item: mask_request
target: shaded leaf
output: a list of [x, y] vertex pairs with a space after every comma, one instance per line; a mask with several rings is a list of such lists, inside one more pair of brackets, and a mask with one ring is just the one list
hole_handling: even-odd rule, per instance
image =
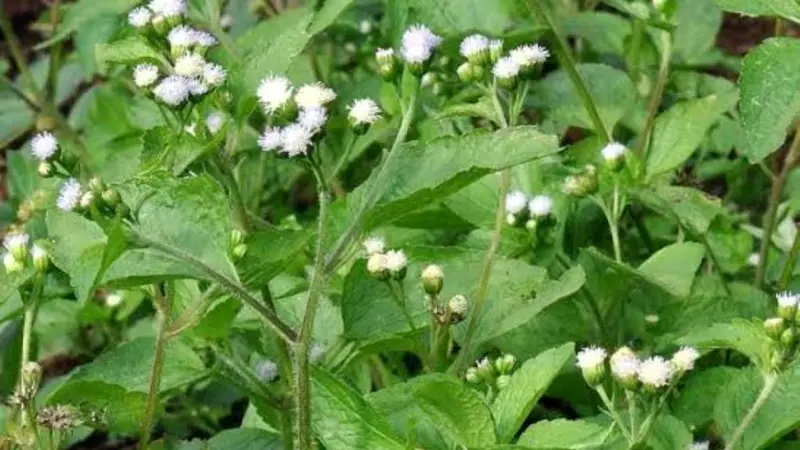
[[683, 297], [689, 294], [694, 280], [695, 274], [700, 266], [705, 253], [704, 245], [688, 242], [671, 244], [659, 250], [639, 266], [639, 271], [646, 276], [660, 284], [669, 292], [676, 296]]

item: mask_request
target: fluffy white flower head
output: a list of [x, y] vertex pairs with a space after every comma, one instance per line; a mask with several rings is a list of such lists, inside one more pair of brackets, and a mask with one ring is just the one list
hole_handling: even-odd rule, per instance
[[105, 305], [111, 308], [114, 308], [118, 306], [122, 303], [123, 299], [122, 295], [118, 292], [114, 292], [110, 293], [105, 297]]
[[58, 141], [52, 133], [45, 131], [33, 137], [31, 141], [31, 152], [39, 161], [44, 161], [53, 156], [58, 149]]
[[381, 253], [374, 253], [369, 256], [367, 263], [367, 269], [369, 273], [374, 275], [379, 274], [387, 270], [387, 258], [385, 254]]
[[192, 34], [192, 39], [193, 43], [201, 47], [209, 47], [213, 46], [217, 44], [217, 39], [211, 34], [205, 31], [199, 30], [194, 30]]
[[549, 51], [543, 47], [537, 44], [531, 45], [524, 45], [511, 50], [510, 55], [512, 60], [522, 67], [530, 67], [544, 62], [549, 56]]
[[278, 127], [267, 127], [259, 138], [258, 142], [260, 147], [261, 147], [262, 151], [271, 151], [275, 150], [280, 147], [282, 142], [281, 131]]
[[281, 152], [286, 154], [291, 157], [307, 154], [309, 145], [311, 145], [314, 132], [303, 125], [295, 123], [284, 128], [281, 132]]
[[82, 195], [82, 189], [78, 181], [74, 178], [70, 178], [62, 185], [56, 203], [59, 209], [66, 211], [72, 211], [79, 205]]
[[402, 250], [390, 250], [385, 254], [386, 258], [386, 269], [392, 272], [396, 273], [401, 271], [407, 267], [408, 260], [405, 254]]
[[423, 271], [421, 275], [422, 279], [444, 279], [444, 274], [442, 268], [437, 265], [433, 264], [427, 266]]
[[30, 240], [29, 235], [24, 233], [15, 233], [6, 235], [3, 241], [3, 245], [8, 251], [12, 253], [16, 253], [18, 251], [15, 249], [23, 248], [27, 249], [28, 244]]
[[610, 357], [610, 363], [612, 374], [619, 379], [630, 379], [636, 377], [640, 366], [640, 361], [634, 352], [629, 347], [621, 347]]
[[462, 295], [455, 295], [449, 300], [447, 305], [449, 310], [454, 314], [461, 316], [465, 315], [467, 311], [469, 306], [468, 301], [466, 297]]
[[748, 256], [747, 263], [749, 266], [756, 267], [759, 265], [760, 261], [760, 254], [757, 252], [753, 252]]
[[373, 27], [372, 21], [371, 21], [367, 19], [363, 19], [359, 24], [358, 29], [359, 27], [359, 31], [363, 34], [368, 34], [372, 31]]
[[207, 63], [203, 68], [202, 76], [205, 83], [212, 86], [218, 86], [222, 84], [225, 80], [227, 75], [225, 69], [221, 66], [217, 64], [213, 63]]
[[507, 193], [505, 200], [505, 205], [506, 213], [509, 214], [516, 215], [522, 212], [527, 207], [528, 201], [527, 197], [524, 192], [517, 190]]
[[546, 195], [538, 195], [529, 201], [528, 206], [531, 216], [535, 218], [539, 218], [547, 216], [551, 214], [553, 206], [553, 202], [552, 198]]
[[195, 43], [196, 30], [186, 25], [179, 25], [179, 26], [172, 28], [168, 34], [167, 39], [171, 47], [189, 47]]
[[150, 24], [152, 18], [152, 14], [151, 10], [145, 7], [137, 7], [130, 11], [128, 15], [128, 21], [130, 25], [136, 28], [141, 28], [146, 26]]
[[269, 360], [265, 360], [257, 365], [256, 369], [256, 373], [259, 378], [263, 381], [268, 383], [273, 381], [277, 378], [278, 374], [278, 366], [273, 362]]
[[205, 59], [200, 55], [196, 53], [189, 53], [181, 56], [175, 61], [174, 69], [176, 74], [187, 77], [196, 77], [202, 75], [206, 64]]
[[269, 75], [262, 80], [257, 90], [257, 95], [262, 106], [267, 113], [273, 113], [286, 104], [291, 98], [293, 89], [290, 82], [286, 77]]
[[394, 49], [392, 48], [378, 48], [375, 55], [377, 60], [381, 61], [382, 60], [389, 60], [393, 58], [395, 53]]
[[168, 105], [173, 106], [179, 105], [187, 100], [192, 89], [192, 86], [187, 78], [173, 75], [165, 78], [154, 88], [153, 92], [155, 96]]
[[376, 254], [383, 253], [385, 249], [385, 241], [381, 237], [373, 236], [368, 238], [363, 242], [363, 246], [367, 255], [371, 255]]
[[669, 382], [672, 375], [672, 368], [669, 361], [660, 356], [653, 356], [642, 361], [639, 368], [638, 373], [639, 380], [646, 386], [653, 388], [659, 388], [667, 385]]
[[308, 108], [325, 106], [336, 98], [336, 92], [321, 83], [317, 82], [315, 83], [307, 84], [300, 87], [295, 95], [295, 100], [298, 106], [302, 108]]
[[497, 78], [502, 79], [514, 78], [518, 75], [520, 71], [520, 67], [512, 58], [508, 57], [503, 57], [498, 60], [495, 64], [492, 70], [493, 75]]
[[601, 150], [601, 154], [604, 160], [608, 162], [613, 162], [618, 160], [625, 155], [626, 147], [618, 142], [612, 142], [607, 145]]
[[312, 107], [301, 109], [297, 119], [299, 124], [316, 133], [324, 126], [328, 118], [327, 111], [322, 107]]
[[489, 50], [490, 40], [485, 36], [478, 34], [474, 34], [463, 39], [460, 45], [460, 54], [465, 57], [469, 58], [481, 52], [487, 51]]
[[366, 98], [364, 99], [356, 99], [348, 108], [348, 116], [351, 122], [356, 125], [371, 125], [381, 117], [381, 110], [377, 103], [371, 99]]
[[600, 347], [591, 346], [581, 350], [577, 355], [577, 366], [583, 370], [593, 370], [604, 364], [607, 356], [606, 350]]
[[213, 111], [207, 116], [206, 121], [206, 126], [212, 135], [217, 133], [223, 126], [225, 122], [225, 114], [221, 112], [217, 111]]
[[148, 6], [152, 11], [165, 17], [183, 16], [186, 12], [186, 5], [185, 0], [152, 0]]
[[797, 307], [800, 296], [792, 292], [786, 291], [777, 294], [776, 297], [779, 307], [790, 308]]
[[159, 71], [158, 67], [152, 64], [140, 64], [135, 66], [133, 74], [134, 83], [139, 87], [149, 87], [157, 81], [159, 75]]
[[690, 443], [686, 450], [709, 450], [710, 446], [710, 442], [708, 441], [699, 441], [691, 444]]
[[671, 361], [675, 367], [680, 371], [688, 371], [694, 369], [695, 362], [700, 356], [698, 350], [692, 347], [684, 346], [679, 349], [673, 356]]
[[430, 29], [423, 25], [416, 24], [406, 30], [402, 38], [401, 51], [404, 60], [410, 63], [422, 63], [428, 60], [432, 54], [433, 50], [442, 42], [442, 38], [432, 33]]
[[314, 343], [311, 347], [309, 351], [309, 359], [311, 363], [317, 363], [321, 362], [324, 357], [326, 350], [325, 345], [318, 343]]

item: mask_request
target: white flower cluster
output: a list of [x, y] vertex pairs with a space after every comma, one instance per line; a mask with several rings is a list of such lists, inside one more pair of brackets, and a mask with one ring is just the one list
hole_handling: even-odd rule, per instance
[[31, 141], [31, 154], [37, 159], [41, 161], [46, 161], [55, 155], [58, 150], [59, 146], [57, 139], [53, 134], [47, 131], [44, 131], [33, 137]]
[[549, 56], [549, 51], [545, 48], [537, 44], [522, 45], [511, 50], [507, 56], [500, 56], [502, 49], [502, 42], [494, 44], [494, 48], [490, 49], [494, 62], [492, 73], [500, 85], [507, 88], [513, 88], [516, 84], [520, 76], [529, 76], [533, 74], [536, 67], [544, 63]]
[[537, 195], [530, 198], [522, 191], [516, 190], [507, 194], [505, 201], [505, 207], [507, 215], [507, 222], [511, 225], [522, 225], [529, 219], [534, 221], [548, 218], [552, 213], [554, 203], [552, 197], [545, 195]]
[[615, 171], [621, 169], [627, 151], [625, 145], [617, 142], [609, 142], [601, 151], [601, 155], [606, 165], [611, 169]]
[[408, 28], [403, 34], [401, 44], [401, 54], [405, 62], [412, 64], [421, 65], [427, 62], [431, 58], [433, 51], [442, 43], [442, 38], [436, 35], [427, 27], [423, 25], [417, 24]]
[[[640, 382], [646, 389], [655, 390], [667, 386], [678, 377], [688, 371], [693, 370], [696, 360], [700, 357], [700, 353], [693, 347], [683, 347], [674, 353], [670, 361], [661, 356], [651, 356], [641, 361], [629, 347], [621, 347], [611, 356], [610, 361], [611, 375], [626, 389], [635, 389]], [[577, 354], [577, 364], [582, 370], [590, 384], [601, 382], [605, 375], [605, 365], [607, 354], [605, 350], [599, 347], [587, 347]]]
[[385, 279], [389, 277], [396, 279], [400, 279], [404, 278], [408, 262], [406, 254], [401, 250], [386, 250], [385, 242], [380, 237], [371, 237], [362, 242], [367, 254], [367, 271], [373, 276], [380, 279]]
[[187, 7], [185, 0], [152, 0], [145, 6], [136, 7], [128, 13], [128, 21], [131, 26], [141, 29], [152, 25], [158, 27], [165, 23], [173, 23], [179, 20], [186, 15]]
[[11, 232], [4, 237], [3, 242], [3, 246], [6, 252], [3, 258], [3, 264], [8, 274], [19, 271], [24, 268], [29, 256], [31, 257], [35, 268], [40, 272], [44, 272], [49, 264], [49, 258], [45, 249], [34, 243], [30, 248], [30, 237], [27, 233]]

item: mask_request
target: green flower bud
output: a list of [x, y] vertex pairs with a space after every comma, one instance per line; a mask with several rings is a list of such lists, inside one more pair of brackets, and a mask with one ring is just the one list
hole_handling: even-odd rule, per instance
[[44, 178], [48, 178], [52, 176], [54, 172], [54, 168], [51, 162], [46, 161], [42, 161], [38, 164], [37, 169], [38, 173]]
[[444, 274], [440, 266], [434, 265], [428, 265], [423, 271], [421, 276], [423, 289], [428, 295], [437, 296], [441, 291], [443, 287], [443, 282]]
[[493, 366], [488, 358], [484, 358], [476, 363], [476, 371], [478, 376], [483, 380], [489, 382], [495, 378], [495, 374]]
[[232, 252], [235, 259], [240, 259], [244, 257], [247, 252], [248, 248], [247, 245], [242, 243], [238, 245], [234, 248]]
[[111, 206], [117, 205], [121, 200], [120, 195], [117, 190], [113, 189], [107, 189], [103, 191], [103, 192], [101, 197], [105, 203]]
[[49, 255], [46, 250], [38, 245], [34, 244], [32, 247], [31, 253], [33, 261], [34, 266], [39, 273], [45, 273], [49, 266]]
[[794, 342], [796, 337], [796, 333], [793, 329], [789, 328], [789, 329], [784, 330], [780, 337], [780, 341], [783, 346], [788, 347], [792, 346]]
[[475, 384], [480, 383], [481, 379], [476, 368], [472, 367], [471, 367], [467, 369], [465, 376], [466, 381], [470, 383]]
[[24, 263], [18, 260], [10, 253], [6, 253], [3, 259], [4, 267], [7, 273], [11, 274], [12, 273], [20, 271], [24, 269]]
[[497, 371], [501, 374], [506, 375], [511, 373], [516, 363], [516, 359], [514, 355], [510, 354], [505, 354], [495, 360], [495, 367]]
[[778, 317], [774, 317], [765, 320], [764, 325], [765, 333], [773, 339], [777, 341], [780, 340], [782, 333], [785, 331], [786, 327], [784, 320]]
[[19, 389], [21, 394], [28, 399], [33, 399], [33, 398], [38, 390], [41, 380], [42, 374], [42, 368], [38, 363], [31, 361], [24, 363], [22, 368]]
[[504, 374], [498, 376], [495, 382], [495, 384], [498, 390], [501, 390], [505, 388], [510, 383], [511, 379], [512, 378], [508, 375], [504, 375]]

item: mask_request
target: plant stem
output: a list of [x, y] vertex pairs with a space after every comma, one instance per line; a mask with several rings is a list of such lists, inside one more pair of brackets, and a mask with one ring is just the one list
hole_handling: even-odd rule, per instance
[[353, 148], [354, 148], [357, 141], [357, 136], [354, 134], [349, 141], [343, 153], [340, 157], [335, 166], [328, 177], [331, 181], [336, 179], [339, 173], [348, 161]]
[[633, 436], [636, 436], [637, 432], [636, 423], [636, 397], [634, 392], [627, 389], [625, 391], [629, 409], [630, 423], [630, 431]]
[[363, 195], [361, 204], [355, 215], [349, 227], [338, 241], [325, 260], [324, 268], [326, 273], [330, 272], [337, 264], [339, 259], [359, 234], [361, 227], [361, 223], [367, 210], [371, 208], [374, 202], [378, 200], [385, 190], [384, 181], [388, 168], [399, 153], [398, 149], [405, 140], [414, 117], [419, 87], [418, 80], [413, 86], [408, 105], [403, 114], [403, 118], [399, 130], [386, 158], [379, 169], [374, 182], [368, 191]]
[[800, 155], [800, 128], [795, 133], [794, 139], [785, 160], [780, 172], [773, 182], [767, 210], [763, 218], [763, 231], [759, 255], [759, 262], [756, 271], [755, 283], [758, 288], [763, 286], [771, 245], [772, 235], [776, 224], [777, 214], [783, 191], [789, 174], [796, 164]]
[[792, 246], [786, 259], [779, 284], [779, 290], [785, 290], [791, 280], [794, 270], [800, 248], [800, 231], [795, 236]]
[[296, 415], [296, 450], [307, 450], [312, 449], [313, 441], [311, 433], [310, 398], [309, 350], [311, 343], [315, 315], [318, 305], [325, 276], [324, 246], [327, 223], [327, 214], [329, 195], [321, 168], [311, 159], [311, 167], [317, 182], [319, 209], [316, 250], [314, 267], [305, 311], [299, 336], [294, 346], [295, 367], [294, 374], [295, 379], [294, 388]]
[[157, 331], [156, 344], [155, 348], [145, 412], [143, 421], [141, 425], [141, 435], [139, 445], [139, 450], [147, 450], [151, 434], [152, 423], [155, 415], [165, 354], [166, 346], [168, 339], [167, 333], [169, 328], [170, 300], [163, 297], [160, 290], [160, 285], [153, 285], [154, 293], [154, 303], [156, 304], [157, 326]]
[[216, 152], [213, 157], [213, 162], [217, 167], [223, 180], [227, 187], [231, 197], [234, 214], [236, 221], [242, 232], [247, 233], [250, 231], [250, 226], [249, 217], [237, 181], [233, 172], [226, 162]]
[[613, 403], [609, 398], [602, 385], [598, 385], [595, 389], [598, 394], [614, 420], [621, 431], [628, 441], [632, 442], [634, 438], [632, 435], [632, 433], [627, 430], [621, 417], [616, 410]]
[[767, 401], [777, 385], [778, 377], [777, 373], [770, 373], [764, 376], [764, 384], [756, 400], [739, 425], [734, 430], [729, 441], [727, 443], [724, 450], [732, 450], [761, 409]]
[[669, 65], [672, 53], [672, 38], [669, 32], [665, 31], [660, 31], [661, 37], [662, 51], [657, 79], [649, 100], [647, 117], [644, 128], [639, 138], [638, 145], [636, 149], [635, 154], [646, 161], [650, 135], [655, 121], [655, 117], [662, 100], [669, 72]]
[[22, 370], [25, 364], [30, 361], [31, 347], [33, 328], [38, 310], [38, 299], [30, 299], [29, 304], [25, 305], [23, 324], [21, 355], [21, 364], [20, 369]]
[[10, 54], [15, 63], [20, 74], [25, 81], [34, 98], [40, 101], [42, 100], [39, 89], [28, 66], [19, 40], [15, 34], [4, 8], [0, 8], [0, 29], [5, 38], [8, 48]]
[[611, 136], [600, 116], [599, 111], [581, 76], [577, 70], [575, 61], [572, 56], [570, 48], [550, 14], [546, 6], [542, 0], [528, 0], [527, 3], [529, 7], [540, 20], [545, 22], [550, 29], [556, 40], [556, 44], [553, 49], [561, 63], [562, 68], [566, 71], [572, 83], [583, 103], [586, 110], [594, 125], [595, 131], [602, 139], [606, 143], [611, 142]]

